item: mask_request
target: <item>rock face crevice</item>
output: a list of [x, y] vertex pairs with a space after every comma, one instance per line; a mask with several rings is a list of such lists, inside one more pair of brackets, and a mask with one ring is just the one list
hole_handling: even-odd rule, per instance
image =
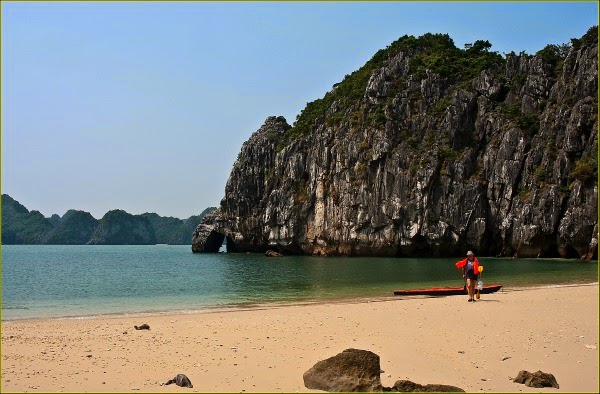
[[[268, 248], [285, 254], [401, 256], [438, 256], [461, 255], [469, 248], [481, 255], [532, 257], [558, 257], [597, 258], [597, 109], [597, 34], [589, 34], [558, 66], [539, 56], [509, 54], [499, 65], [487, 68], [468, 80], [457, 81], [429, 70], [420, 74], [414, 68], [415, 51], [390, 52], [370, 73], [362, 94], [349, 104], [347, 98], [336, 98], [302, 133], [297, 123], [292, 128], [283, 117], [270, 117], [244, 144], [230, 174], [220, 208], [201, 223], [194, 233], [193, 252], [211, 252], [214, 233], [227, 238], [231, 251], [264, 253]], [[335, 97], [336, 89], [344, 89], [343, 82], [323, 98]]]

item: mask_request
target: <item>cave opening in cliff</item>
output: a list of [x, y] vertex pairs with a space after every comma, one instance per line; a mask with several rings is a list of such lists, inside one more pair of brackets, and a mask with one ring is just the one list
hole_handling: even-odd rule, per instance
[[226, 253], [227, 251], [227, 244], [226, 237], [223, 237], [223, 240], [220, 247], [218, 252], [221, 253]]
[[228, 236], [225, 236], [226, 250], [226, 252], [231, 253], [238, 253], [240, 252], [239, 248], [232, 238]]
[[220, 250], [224, 242], [225, 235], [215, 231], [211, 231], [205, 242], [204, 248], [204, 252], [209, 253], [216, 253], [220, 252]]
[[206, 240], [204, 252], [209, 253], [235, 253], [240, 252], [239, 248], [235, 242], [231, 237], [224, 234], [216, 231], [212, 231]]
[[239, 252], [239, 249], [231, 237], [222, 234], [216, 233], [222, 236], [222, 239], [221, 244], [218, 251], [220, 253], [235, 253]]

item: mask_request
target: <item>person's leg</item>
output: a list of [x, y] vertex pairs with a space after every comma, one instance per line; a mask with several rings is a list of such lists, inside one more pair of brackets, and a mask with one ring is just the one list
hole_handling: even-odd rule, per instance
[[469, 300], [472, 300], [473, 298], [473, 283], [472, 279], [468, 278], [467, 279], [467, 289], [469, 297]]
[[471, 283], [472, 287], [471, 292], [473, 296], [473, 302], [475, 302], [476, 301], [475, 296], [477, 292], [476, 289], [476, 279], [471, 279]]

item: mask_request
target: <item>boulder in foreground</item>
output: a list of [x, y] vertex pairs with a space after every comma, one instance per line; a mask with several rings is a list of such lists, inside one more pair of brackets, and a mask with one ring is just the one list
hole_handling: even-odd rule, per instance
[[309, 389], [316, 389], [331, 392], [455, 392], [464, 392], [464, 390], [454, 386], [438, 384], [421, 385], [407, 380], [397, 380], [393, 387], [382, 387], [380, 377], [380, 359], [378, 355], [370, 351], [351, 348], [325, 360], [320, 361], [303, 374], [305, 387]]
[[193, 388], [193, 385], [188, 377], [184, 374], [177, 374], [176, 377], [163, 384], [167, 385], [175, 383], [177, 386], [184, 387]]
[[438, 384], [428, 384], [424, 386], [413, 382], [408, 380], [398, 380], [390, 390], [390, 391], [405, 392], [464, 392], [464, 390], [460, 388], [454, 386]]
[[342, 352], [325, 360], [320, 361], [307, 371], [303, 375], [305, 387], [309, 389], [316, 389], [331, 392], [380, 392], [383, 390], [380, 378], [380, 359], [378, 355], [370, 351], [355, 349], [347, 349]]
[[553, 375], [549, 373], [545, 373], [538, 370], [537, 372], [531, 373], [525, 370], [521, 370], [518, 375], [513, 381], [516, 383], [524, 384], [529, 387], [539, 388], [548, 387], [553, 387], [558, 389], [559, 385]]

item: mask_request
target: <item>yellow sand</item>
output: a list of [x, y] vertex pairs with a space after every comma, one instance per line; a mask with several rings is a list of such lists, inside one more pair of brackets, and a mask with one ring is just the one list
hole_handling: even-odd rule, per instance
[[[435, 383], [459, 386], [469, 392], [481, 391], [506, 392], [596, 392], [598, 384], [598, 284], [547, 287], [528, 289], [510, 289], [482, 297], [478, 303], [468, 303], [466, 296], [433, 298], [423, 297], [399, 297], [380, 300], [358, 300], [335, 303], [294, 305], [167, 315], [122, 316], [82, 319], [51, 319], [2, 322], [1, 392], [29, 391], [50, 392], [66, 391], [77, 392], [143, 391], [184, 392], [286, 392], [307, 391], [301, 375], [315, 363], [349, 348], [371, 350], [380, 356], [383, 386], [392, 386], [397, 379], [408, 379], [420, 384]], [[533, 389], [511, 381], [522, 370], [553, 373], [561, 389]], [[160, 385], [180, 372], [186, 374], [194, 385], [193, 389]], [[150, 324], [150, 331], [135, 331], [133, 325]]]

